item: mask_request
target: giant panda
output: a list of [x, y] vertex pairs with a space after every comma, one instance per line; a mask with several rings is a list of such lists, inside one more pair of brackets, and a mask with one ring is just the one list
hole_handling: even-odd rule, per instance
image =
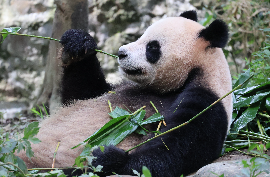
[[[156, 22], [150, 26], [140, 38], [136, 41], [120, 47], [118, 54], [119, 72], [128, 79], [117, 85], [111, 85], [106, 82], [98, 61], [95, 50], [97, 46], [93, 38], [87, 33], [80, 30], [69, 30], [62, 36], [61, 41], [63, 47], [60, 51], [59, 58], [62, 62], [63, 74], [61, 88], [62, 99], [65, 105], [54, 114], [42, 122], [40, 130], [37, 137], [43, 142], [31, 145], [35, 155], [31, 163], [26, 156], [20, 155], [30, 168], [35, 167], [51, 167], [54, 151], [60, 141], [55, 163], [55, 167], [63, 167], [72, 166], [76, 157], [80, 154], [80, 150], [71, 148], [84, 140], [110, 120], [108, 99], [114, 108], [117, 106], [121, 108], [128, 109], [133, 112], [145, 105], [146, 117], [155, 113], [155, 109], [150, 105], [151, 100], [157, 109], [165, 118], [166, 126], [162, 126], [160, 131], [164, 132], [189, 120], [219, 98], [229, 92], [232, 88], [229, 68], [221, 48], [226, 45], [228, 38], [228, 30], [226, 24], [220, 20], [215, 20], [206, 28], [197, 23], [197, 15], [195, 11], [188, 11], [183, 13], [178, 17], [169, 17]], [[153, 177], [170, 177], [189, 174], [218, 158], [221, 152], [231, 120], [232, 108], [232, 97], [228, 96], [188, 124], [159, 138], [153, 140], [141, 146], [130, 153], [124, 151], [142, 142], [145, 138], [139, 135], [132, 134], [117, 146], [105, 146], [104, 153], [99, 149], [94, 150], [93, 154], [96, 158], [92, 165], [103, 165], [103, 171], [100, 176], [110, 175], [114, 172], [121, 175], [132, 175], [134, 170], [141, 172], [142, 166], [146, 166], [150, 171]]]

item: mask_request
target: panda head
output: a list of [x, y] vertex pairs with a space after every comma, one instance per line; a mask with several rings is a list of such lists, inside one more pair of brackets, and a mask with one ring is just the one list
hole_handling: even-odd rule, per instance
[[161, 92], [167, 92], [181, 87], [187, 78], [190, 71], [196, 67], [205, 67], [203, 63], [203, 56], [207, 60], [213, 52], [212, 49], [217, 48], [221, 48], [226, 45], [228, 38], [228, 30], [226, 24], [220, 20], [216, 20], [209, 25], [209, 27], [205, 28], [197, 22], [197, 15], [195, 11], [188, 11], [181, 14], [180, 17], [171, 17], [163, 19], [151, 25], [137, 41], [123, 46], [119, 49], [118, 56], [119, 67], [120, 73], [130, 80], [131, 80], [143, 86], [151, 87]]

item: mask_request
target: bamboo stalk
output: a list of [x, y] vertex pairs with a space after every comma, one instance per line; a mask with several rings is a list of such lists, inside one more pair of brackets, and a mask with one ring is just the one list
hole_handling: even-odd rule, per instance
[[[7, 34], [14, 35], [23, 36], [30, 37], [41, 38], [55, 41], [60, 42], [60, 40], [58, 39], [53, 38], [49, 37], [38, 36], [26, 34], [15, 33], [7, 32], [0, 32], [0, 34]], [[118, 56], [105, 52], [101, 50], [95, 49], [96, 52], [99, 52], [110, 56], [116, 58], [118, 58]]]
[[39, 36], [24, 34], [16, 33], [4, 32], [0, 32], [0, 34], [8, 34], [12, 35], [25, 36], [30, 37], [41, 38], [51, 40], [60, 42], [60, 40], [54, 38], [48, 37]]

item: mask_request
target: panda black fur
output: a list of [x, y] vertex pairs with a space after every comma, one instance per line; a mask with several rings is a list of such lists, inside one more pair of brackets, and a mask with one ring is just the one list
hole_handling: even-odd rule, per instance
[[[164, 115], [167, 126], [163, 126], [159, 131], [163, 132], [187, 121], [222, 96], [231, 90], [231, 78], [228, 65], [221, 49], [226, 43], [228, 39], [228, 33], [227, 26], [221, 20], [215, 20], [209, 27], [205, 28], [196, 22], [197, 16], [195, 11], [188, 11], [177, 17], [172, 17], [161, 20], [149, 27], [143, 35], [135, 42], [122, 46], [119, 50], [119, 70], [129, 80], [117, 86], [112, 86], [106, 82], [95, 53], [96, 44], [93, 39], [86, 33], [79, 30], [69, 30], [63, 35], [61, 42], [64, 46], [59, 53], [63, 63], [62, 95], [64, 104], [73, 99], [81, 99], [94, 98], [74, 103], [61, 109], [43, 122], [38, 137], [42, 142], [32, 146], [35, 156], [32, 163], [25, 157], [20, 156], [27, 162], [27, 167], [51, 167], [54, 151], [58, 142], [61, 142], [56, 159], [56, 167], [72, 166], [76, 157], [81, 153], [77, 150], [69, 149], [81, 142], [111, 119], [108, 117], [109, 108], [106, 101], [111, 101], [113, 107], [117, 106], [134, 111], [145, 104], [148, 117], [156, 112], [149, 102], [153, 102], [161, 114]], [[104, 173], [99, 175], [103, 176], [110, 175], [114, 172], [118, 174], [133, 174], [132, 169], [141, 172], [142, 166], [148, 167], [153, 177], [159, 176], [166, 177], [185, 175], [195, 171], [219, 157], [231, 121], [232, 105], [231, 95], [215, 105], [192, 122], [185, 126], [147, 143], [128, 154], [123, 149], [128, 149], [141, 142], [143, 137], [131, 135], [116, 147], [108, 145], [103, 153], [98, 149], [93, 152], [96, 159], [93, 165], [102, 165]], [[107, 93], [113, 89], [115, 93]]]

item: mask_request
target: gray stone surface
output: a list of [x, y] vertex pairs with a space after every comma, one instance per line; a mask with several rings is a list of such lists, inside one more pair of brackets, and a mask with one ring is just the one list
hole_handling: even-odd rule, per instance
[[[224, 174], [224, 177], [249, 177], [248, 172], [247, 174], [248, 169], [244, 170], [244, 168], [241, 160], [236, 160], [234, 161], [225, 161], [213, 163], [205, 166], [198, 170], [194, 175], [188, 176], [189, 177], [216, 177], [221, 175]], [[264, 172], [260, 174], [257, 176], [259, 177], [269, 177], [270, 175]], [[256, 174], [258, 174], [259, 172], [259, 171], [255, 173]]]
[[[48, 40], [18, 36], [9, 35], [0, 46], [0, 110], [3, 114], [4, 119], [13, 117], [20, 112], [25, 112], [37, 97], [39, 93], [43, 81], [49, 42]], [[41, 36], [51, 36], [52, 28], [52, 23], [54, 12], [54, 7], [53, 0], [37, 0], [33, 1], [27, 0], [2, 0], [0, 3], [0, 31], [4, 28], [17, 26], [22, 28], [19, 33]]]

